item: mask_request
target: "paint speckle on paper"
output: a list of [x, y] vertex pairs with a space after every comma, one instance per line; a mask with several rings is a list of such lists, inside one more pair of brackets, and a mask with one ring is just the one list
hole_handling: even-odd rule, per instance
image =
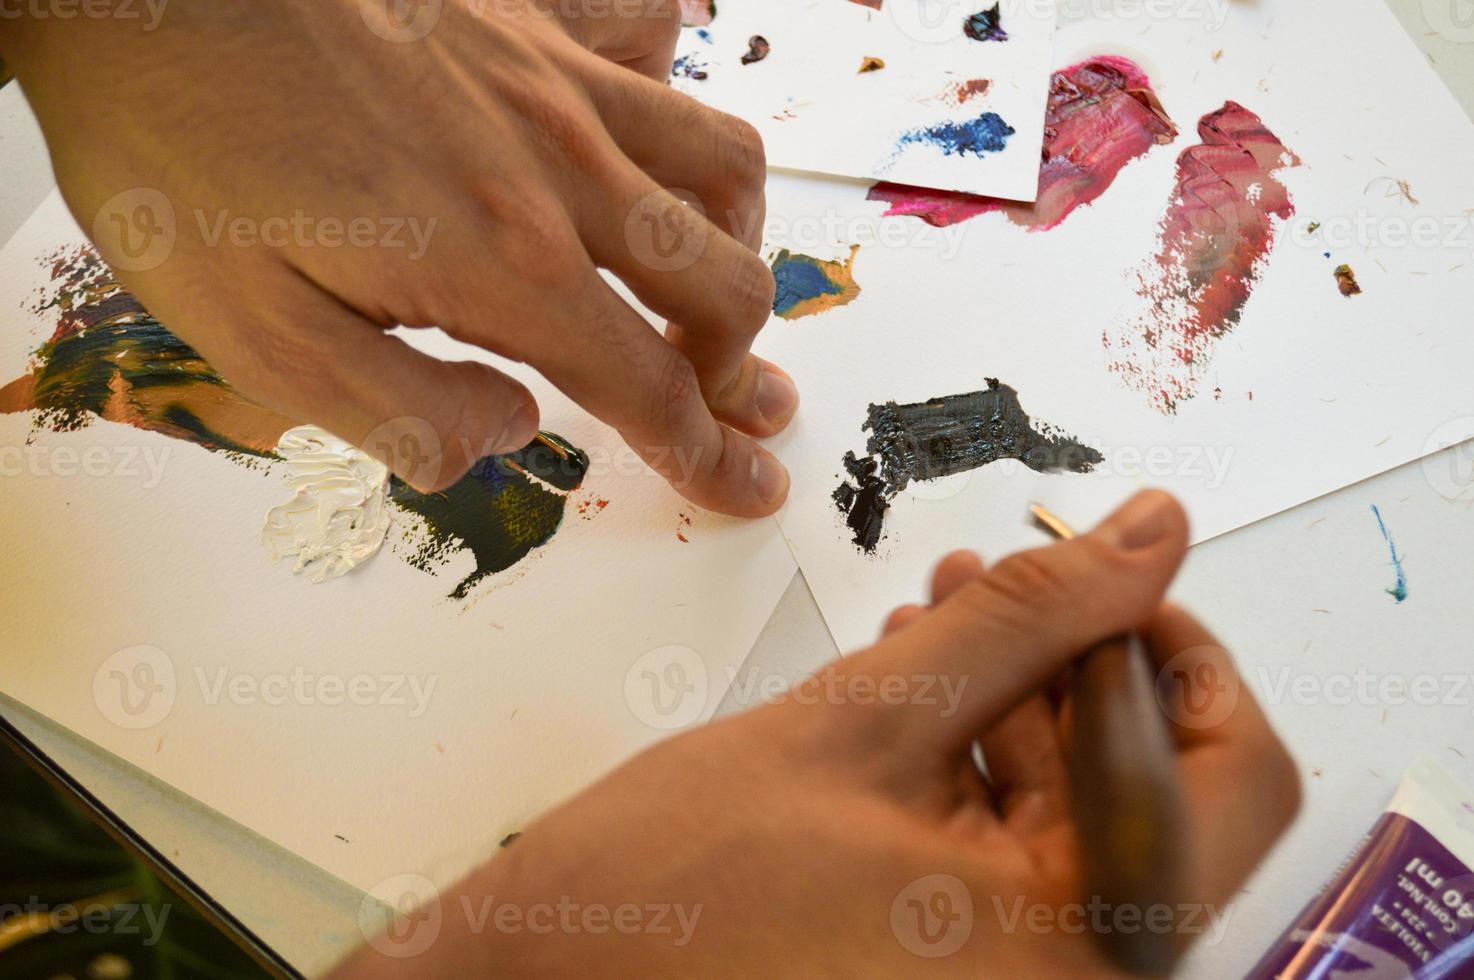
[[989, 377], [986, 389], [909, 404], [871, 404], [861, 430], [868, 433], [864, 457], [850, 451], [843, 457], [844, 479], [831, 495], [859, 549], [872, 554], [882, 536], [884, 520], [892, 499], [913, 481], [931, 480], [967, 471], [1004, 459], [1016, 459], [1034, 471], [1088, 473], [1103, 460], [1101, 453], [1046, 423], [1034, 422], [1022, 408], [1016, 389]]
[[1409, 180], [1388, 176], [1383, 176], [1372, 180], [1363, 191], [1369, 194], [1379, 190], [1384, 198], [1395, 198], [1410, 206], [1416, 206], [1420, 204], [1419, 199], [1413, 195]]
[[1362, 290], [1350, 265], [1341, 263], [1334, 271], [1334, 277], [1341, 295], [1348, 298], [1361, 294]]
[[685, 532], [691, 528], [692, 524], [692, 518], [687, 514], [682, 512], [678, 514], [675, 535], [678, 541], [682, 543], [689, 543], [690, 541]]
[[773, 310], [779, 317], [790, 320], [825, 312], [852, 302], [860, 294], [860, 287], [854, 278], [853, 269], [859, 246], [854, 244], [847, 259], [843, 262], [824, 260], [782, 249], [772, 257], [771, 264], [776, 286]]
[[694, 54], [686, 54], [677, 58], [673, 64], [672, 69], [672, 77], [679, 77], [699, 81], [706, 80], [708, 76], [709, 66], [704, 62], [699, 61]]
[[1009, 36], [1002, 26], [1000, 7], [1001, 3], [996, 3], [991, 7], [972, 14], [964, 19], [963, 30], [967, 37], [979, 42], [1000, 42], [1007, 41]]
[[764, 37], [760, 35], [753, 35], [749, 39], [747, 51], [741, 56], [740, 60], [743, 65], [750, 65], [764, 60], [770, 52], [771, 48], [770, 42]]
[[943, 91], [940, 99], [947, 105], [955, 108], [986, 95], [991, 87], [991, 80], [984, 78], [962, 80], [950, 83]]
[[1392, 537], [1377, 506], [1373, 504], [1371, 508], [1381, 534], [1388, 549], [1394, 576], [1394, 585], [1383, 590], [1399, 604], [1405, 601], [1409, 594], [1406, 575], [1403, 565], [1403, 558], [1398, 552]]
[[1279, 226], [1295, 214], [1290, 195], [1276, 174], [1300, 162], [1254, 113], [1231, 100], [1199, 120], [1200, 143], [1183, 150], [1177, 161], [1175, 187], [1159, 226], [1157, 254], [1136, 270], [1137, 292], [1147, 308], [1102, 332], [1110, 370], [1165, 415], [1175, 412], [1180, 402], [1196, 395], [1219, 340], [1238, 325], [1245, 306], [1266, 269]]
[[884, 59], [873, 56], [863, 56], [857, 73], [861, 74], [873, 72], [881, 70], [885, 68], [885, 63]]
[[979, 158], [1006, 149], [1008, 138], [1015, 134], [1014, 128], [995, 112], [987, 111], [970, 120], [947, 121], [905, 132], [897, 140], [897, 154], [909, 147], [919, 145], [930, 146], [949, 156], [966, 156], [970, 154]]
[[[253, 403], [235, 391], [200, 354], [166, 328], [115, 281], [109, 268], [89, 245], [54, 250], [41, 258], [51, 280], [28, 307], [33, 314], [56, 317], [55, 331], [34, 353], [28, 372], [0, 388], [0, 413], [32, 412], [32, 440], [44, 432], [70, 432], [100, 419], [137, 428], [204, 447], [253, 470], [282, 462], [276, 446], [297, 423]], [[465, 551], [476, 567], [459, 581], [451, 596], [461, 599], [486, 576], [509, 567], [552, 538], [559, 528], [568, 495], [581, 484], [588, 458], [556, 435], [545, 433], [520, 452], [484, 459], [454, 487], [426, 496], [391, 477], [388, 501], [401, 512], [393, 520], [405, 533], [409, 562], [433, 573]]]
[[885, 182], [872, 186], [867, 198], [890, 203], [886, 216], [910, 215], [941, 228], [990, 212], [1001, 211], [1014, 223], [1031, 231], [1046, 231], [1056, 227], [1078, 209], [1096, 200], [1109, 188], [1122, 168], [1156, 146], [1171, 143], [1178, 132], [1156, 97], [1145, 73], [1131, 60], [1118, 57], [1098, 57], [1058, 71], [1052, 77], [1045, 122], [1045, 138], [1037, 201], [1031, 204]]

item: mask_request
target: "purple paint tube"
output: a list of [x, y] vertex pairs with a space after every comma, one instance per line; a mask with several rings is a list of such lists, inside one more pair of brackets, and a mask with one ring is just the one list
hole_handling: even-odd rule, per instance
[[1423, 759], [1408, 771], [1386, 811], [1326, 886], [1248, 975], [1248, 980], [1424, 980], [1474, 976], [1474, 797], [1431, 759]]

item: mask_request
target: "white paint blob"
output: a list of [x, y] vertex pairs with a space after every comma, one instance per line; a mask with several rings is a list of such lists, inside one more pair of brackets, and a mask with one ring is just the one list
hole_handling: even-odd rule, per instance
[[288, 466], [288, 485], [296, 492], [290, 501], [270, 510], [260, 536], [275, 562], [285, 557], [295, 557], [294, 573], [307, 575], [316, 583], [343, 575], [378, 552], [391, 522], [387, 501], [388, 471], [385, 465], [353, 445], [317, 427], [308, 425], [291, 429], [282, 435], [275, 450]]

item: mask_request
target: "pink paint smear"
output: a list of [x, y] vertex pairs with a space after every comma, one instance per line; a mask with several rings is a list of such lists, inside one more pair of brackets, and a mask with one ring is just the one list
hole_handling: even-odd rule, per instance
[[1254, 114], [1231, 100], [1199, 121], [1200, 144], [1185, 149], [1177, 160], [1175, 189], [1160, 223], [1159, 251], [1138, 270], [1137, 294], [1148, 302], [1147, 310], [1103, 337], [1111, 368], [1132, 387], [1145, 393], [1153, 407], [1164, 413], [1174, 412], [1179, 402], [1195, 395], [1218, 340], [1238, 325], [1244, 307], [1261, 277], [1274, 244], [1277, 226], [1295, 214], [1292, 200], [1275, 173], [1300, 162]]
[[892, 204], [884, 215], [913, 215], [939, 228], [994, 211], [1001, 211], [1014, 223], [1033, 231], [1045, 231], [1058, 226], [1077, 209], [1096, 200], [1111, 186], [1120, 170], [1155, 146], [1169, 143], [1178, 135], [1139, 66], [1124, 57], [1100, 56], [1063, 69], [1052, 76], [1047, 112], [1038, 198], [1033, 204], [883, 182], [871, 188], [867, 198]]

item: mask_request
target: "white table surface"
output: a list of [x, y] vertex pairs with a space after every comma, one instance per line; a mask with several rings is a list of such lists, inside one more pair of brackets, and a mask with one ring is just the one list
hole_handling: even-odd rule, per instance
[[[1298, 822], [1230, 908], [1227, 938], [1213, 946], [1200, 946], [1185, 965], [1184, 976], [1240, 976], [1333, 870], [1379, 813], [1405, 767], [1428, 752], [1474, 786], [1474, 681], [1474, 635], [1474, 461], [1453, 451], [1365, 481], [1194, 548], [1174, 596], [1203, 614], [1238, 656], [1245, 682], [1263, 701], [1302, 767], [1306, 803]], [[356, 920], [362, 893], [0, 694], [0, 712], [305, 974], [318, 975], [361, 940]], [[40, 134], [16, 84], [0, 90], [0, 238], [8, 238], [55, 185]], [[793, 580], [744, 668], [796, 679], [837, 652], [801, 575]], [[1474, 0], [1388, 0], [1395, 13], [1468, 112], [1474, 113], [1474, 44], [1438, 35], [1434, 23], [1474, 23]], [[1393, 582], [1387, 551], [1369, 507], [1378, 504], [1404, 559], [1411, 596], [1399, 605], [1382, 591]], [[1436, 688], [1436, 703], [1413, 704], [1396, 692]], [[718, 713], [740, 709], [734, 690]]]

